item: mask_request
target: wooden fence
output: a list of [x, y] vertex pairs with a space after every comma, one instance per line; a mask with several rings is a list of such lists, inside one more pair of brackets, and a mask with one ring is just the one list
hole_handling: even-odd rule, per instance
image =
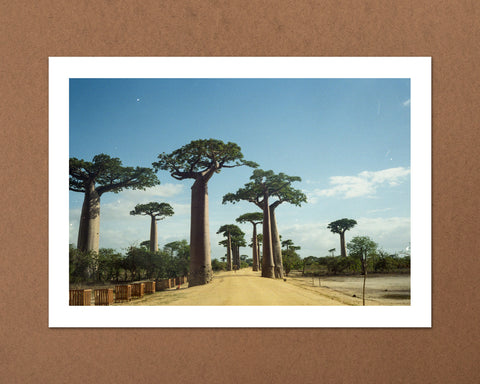
[[[94, 301], [95, 305], [110, 305], [114, 302], [130, 301], [134, 298], [140, 298], [147, 294], [152, 294], [158, 291], [162, 291], [168, 289], [187, 283], [187, 277], [182, 276], [180, 277], [151, 281], [143, 283], [136, 283], [128, 285], [119, 285], [115, 286], [115, 291], [111, 288], [99, 289], [95, 289], [94, 294]], [[92, 295], [92, 289], [70, 289], [69, 298], [69, 305], [80, 306], [91, 305]]]
[[153, 294], [156, 290], [156, 286], [155, 288], [156, 283], [153, 281], [148, 281], [150, 282], [145, 282], [145, 294]]
[[113, 303], [113, 289], [96, 289], [95, 292], [95, 305], [107, 305], [107, 306]]
[[145, 284], [143, 283], [134, 283], [136, 284], [132, 284], [132, 294], [131, 292], [132, 297], [140, 298], [144, 296]]
[[132, 286], [130, 285], [120, 285], [115, 287], [115, 302], [128, 301], [132, 300]]
[[157, 280], [156, 283], [156, 291], [162, 291], [168, 288], [169, 288], [169, 280], [162, 279], [164, 280]]
[[90, 289], [71, 289], [69, 293], [69, 305], [74, 306], [87, 306], [91, 305], [91, 296], [92, 290]]

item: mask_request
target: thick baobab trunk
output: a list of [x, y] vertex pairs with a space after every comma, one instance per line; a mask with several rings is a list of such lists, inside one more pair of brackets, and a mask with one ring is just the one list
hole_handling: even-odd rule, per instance
[[158, 241], [157, 224], [156, 217], [152, 215], [151, 218], [151, 222], [150, 241], [150, 251], [153, 252], [157, 252], [158, 250]]
[[258, 259], [259, 255], [258, 254], [257, 237], [256, 224], [253, 224], [253, 232], [252, 247], [253, 267], [253, 271], [258, 271], [259, 269], [259, 264]]
[[231, 243], [231, 239], [230, 232], [228, 232], [228, 236], [227, 251], [227, 271], [231, 271], [232, 269], [232, 258]]
[[95, 189], [94, 183], [91, 183], [86, 189], [80, 220], [77, 247], [80, 250], [85, 252], [92, 251], [98, 253], [99, 249], [100, 210], [100, 196]]
[[283, 263], [281, 249], [281, 243], [276, 223], [275, 212], [275, 208], [270, 208], [271, 231], [272, 241], [273, 256], [275, 268], [274, 267], [275, 277], [283, 279], [284, 278]]
[[264, 196], [263, 219], [263, 248], [262, 271], [262, 277], [275, 278], [274, 271], [274, 264], [272, 244], [271, 228], [270, 217], [270, 208], [268, 202], [268, 196]]
[[212, 280], [213, 274], [211, 265], [210, 246], [208, 208], [208, 189], [207, 182], [203, 180], [205, 179], [198, 177], [192, 187], [191, 214], [190, 249], [190, 259], [189, 284], [191, 287], [208, 283]]
[[346, 257], [345, 237], [345, 232], [340, 232], [341, 254], [342, 257]]

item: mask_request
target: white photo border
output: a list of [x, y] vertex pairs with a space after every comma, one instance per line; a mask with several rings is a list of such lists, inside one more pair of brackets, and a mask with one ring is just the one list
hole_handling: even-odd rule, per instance
[[[49, 327], [56, 328], [70, 327], [121, 328], [127, 327], [206, 328], [319, 328], [373, 328], [428, 328], [432, 325], [431, 271], [431, 57], [425, 57], [174, 57], [49, 57], [49, 320]], [[411, 306], [174, 306], [69, 306], [68, 299], [68, 258], [67, 254], [69, 234], [68, 166], [69, 152], [69, 78], [410, 78], [411, 84]]]

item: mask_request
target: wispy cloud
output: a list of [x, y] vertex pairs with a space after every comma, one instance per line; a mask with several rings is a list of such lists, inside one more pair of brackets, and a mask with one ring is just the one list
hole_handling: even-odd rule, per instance
[[410, 106], [411, 102], [411, 100], [409, 99], [405, 101], [401, 104], [405, 107], [406, 107]]
[[378, 213], [387, 212], [392, 210], [392, 208], [385, 208], [381, 209], [376, 209], [367, 211], [367, 213]]
[[372, 197], [376, 194], [378, 187], [386, 185], [392, 187], [397, 186], [406, 180], [410, 173], [410, 169], [402, 167], [397, 167], [378, 171], [364, 171], [355, 176], [334, 176], [330, 178], [329, 183], [332, 187], [325, 189], [316, 189], [311, 192], [307, 192], [310, 202], [315, 202], [316, 198], [321, 197], [332, 197], [336, 196], [344, 198], [367, 197]]

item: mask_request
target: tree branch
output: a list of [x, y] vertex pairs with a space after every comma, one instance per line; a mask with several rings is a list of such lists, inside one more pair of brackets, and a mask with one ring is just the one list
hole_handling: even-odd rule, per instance
[[78, 189], [74, 187], [70, 186], [69, 189], [69, 190], [77, 192], [83, 192], [81, 193], [85, 192], [85, 189]]

